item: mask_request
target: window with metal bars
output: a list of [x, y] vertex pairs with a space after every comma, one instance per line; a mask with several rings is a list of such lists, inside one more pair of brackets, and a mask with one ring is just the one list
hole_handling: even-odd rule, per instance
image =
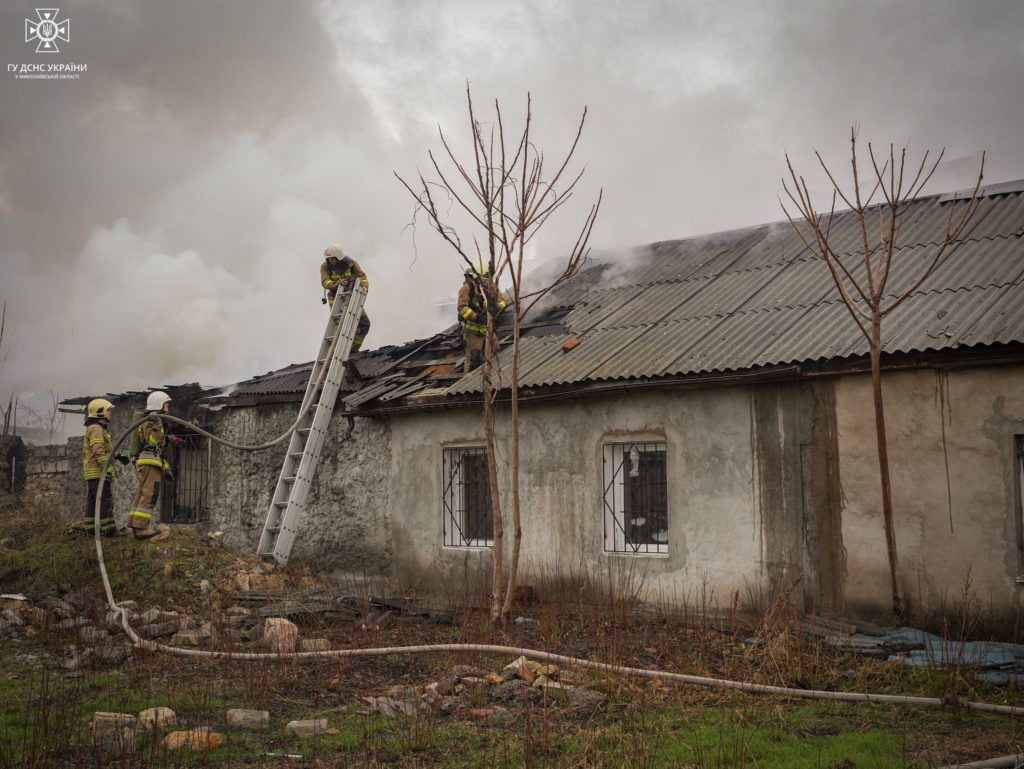
[[481, 447], [461, 447], [443, 449], [443, 540], [445, 546], [480, 547], [489, 547], [493, 545], [493, 518], [485, 449]]
[[603, 445], [604, 551], [643, 554], [668, 553], [668, 519], [666, 445], [662, 443], [611, 443]]
[[[1014, 435], [1014, 456], [1016, 464], [1015, 473], [1017, 483], [1015, 504], [1018, 518], [1017, 524], [1018, 534], [1018, 547], [1024, 554], [1024, 435]], [[1024, 583], [1024, 575], [1017, 577], [1017, 583]]]

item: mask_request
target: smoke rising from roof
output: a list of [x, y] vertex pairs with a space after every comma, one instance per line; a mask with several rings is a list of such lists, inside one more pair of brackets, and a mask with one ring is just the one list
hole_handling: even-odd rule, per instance
[[[948, 146], [948, 161], [930, 191], [970, 186], [980, 149], [989, 149], [988, 182], [1024, 176], [1024, 101], [1012, 98], [1021, 69], [1024, 6], [1011, 2], [964, 4], [952, 0], [840, 5], [803, 0], [781, 11], [752, 0], [710, 6], [699, 2], [498, 2], [234, 2], [118, 0], [101, 5], [75, 0], [61, 6], [71, 23], [71, 42], [50, 61], [88, 64], [78, 81], [0, 81], [0, 299], [8, 301], [11, 353], [0, 382], [0, 394], [37, 390], [50, 380], [66, 395], [107, 392], [187, 381], [221, 384], [313, 357], [324, 319], [316, 273], [324, 246], [339, 241], [370, 273], [370, 347], [425, 336], [450, 324], [432, 305], [455, 292], [462, 278], [459, 260], [421, 221], [412, 229], [413, 202], [392, 176], [430, 168], [425, 151], [438, 148], [437, 126], [467, 149], [464, 91], [468, 79], [482, 113], [497, 97], [510, 120], [520, 120], [527, 90], [534, 94], [535, 139], [551, 158], [562, 157], [584, 105], [590, 108], [577, 158], [588, 170], [573, 207], [556, 216], [534, 245], [541, 258], [567, 252], [599, 185], [605, 197], [592, 242], [596, 248], [624, 252], [645, 243], [777, 220], [785, 149], [810, 177], [817, 146], [836, 170], [846, 172], [849, 125], [859, 124], [863, 137], [920, 148]], [[22, 32], [29, 5], [0, 7], [0, 40], [5, 62], [34, 62]]]

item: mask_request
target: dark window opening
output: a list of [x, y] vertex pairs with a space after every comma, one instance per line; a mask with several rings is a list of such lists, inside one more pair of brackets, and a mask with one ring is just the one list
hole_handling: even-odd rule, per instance
[[605, 445], [603, 450], [605, 527], [605, 550], [611, 552], [640, 553], [667, 553], [669, 540], [668, 531], [667, 472], [665, 443], [624, 443]]
[[189, 433], [180, 436], [182, 440], [178, 446], [167, 446], [165, 457], [171, 466], [173, 477], [163, 479], [161, 493], [161, 519], [168, 523], [195, 524], [209, 519], [208, 497], [210, 484], [210, 441], [197, 433]]
[[451, 448], [443, 450], [443, 541], [445, 546], [464, 546], [487, 547], [493, 545], [493, 517], [485, 448]]

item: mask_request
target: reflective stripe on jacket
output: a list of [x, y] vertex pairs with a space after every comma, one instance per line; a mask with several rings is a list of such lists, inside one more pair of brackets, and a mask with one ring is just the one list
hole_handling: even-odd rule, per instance
[[153, 466], [165, 470], [171, 469], [169, 465], [162, 457], [166, 441], [166, 431], [162, 421], [158, 416], [152, 415], [137, 428], [141, 450], [136, 461], [136, 466]]
[[[487, 331], [486, 321], [487, 305], [487, 298], [479, 291], [475, 281], [467, 279], [460, 289], [457, 304], [458, 320], [465, 330], [485, 335]], [[498, 313], [504, 309], [506, 305], [503, 297], [499, 294], [497, 298]], [[481, 278], [486, 282], [488, 291], [496, 292], [493, 281], [489, 278]]]
[[[86, 480], [100, 479], [103, 465], [107, 460], [112, 450], [112, 438], [105, 428], [99, 423], [92, 423], [86, 427], [86, 431], [83, 440], [83, 475]], [[112, 464], [107, 471], [108, 477], [115, 477], [116, 471]]]
[[368, 280], [366, 274], [355, 260], [350, 257], [346, 257], [337, 261], [333, 268], [325, 259], [320, 268], [321, 285], [330, 291], [348, 288], [353, 281], [353, 276], [360, 278], [363, 289], [368, 289]]

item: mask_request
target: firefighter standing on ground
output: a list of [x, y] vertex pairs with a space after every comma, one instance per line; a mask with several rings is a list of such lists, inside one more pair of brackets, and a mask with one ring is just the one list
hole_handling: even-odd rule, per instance
[[463, 337], [465, 348], [464, 373], [467, 373], [480, 364], [486, 339], [488, 309], [493, 306], [495, 315], [499, 314], [506, 305], [489, 274], [488, 266], [484, 266], [480, 268], [468, 267], [465, 271], [465, 280], [458, 294], [457, 307], [458, 319], [463, 329]]
[[[83, 441], [83, 472], [87, 485], [87, 495], [85, 516], [75, 528], [94, 535], [96, 500], [103, 468], [109, 457], [112, 450], [112, 438], [107, 428], [114, 405], [107, 400], [98, 398], [90, 401], [87, 406], [85, 423], [86, 429]], [[100, 532], [105, 536], [115, 536], [118, 531], [113, 513], [112, 496], [112, 482], [117, 473], [115, 467], [112, 463], [107, 469], [107, 477], [100, 502]], [[118, 462], [127, 463], [126, 457], [117, 456]]]
[[137, 427], [139, 454], [135, 461], [138, 474], [138, 490], [130, 512], [128, 525], [136, 539], [166, 538], [169, 528], [162, 523], [158, 528], [153, 525], [153, 518], [159, 497], [161, 481], [165, 473], [169, 474], [170, 468], [163, 455], [167, 443], [177, 444], [181, 440], [175, 436], [168, 436], [159, 414], [167, 412], [171, 398], [163, 391], [155, 391], [148, 396], [146, 404], [147, 419]]

